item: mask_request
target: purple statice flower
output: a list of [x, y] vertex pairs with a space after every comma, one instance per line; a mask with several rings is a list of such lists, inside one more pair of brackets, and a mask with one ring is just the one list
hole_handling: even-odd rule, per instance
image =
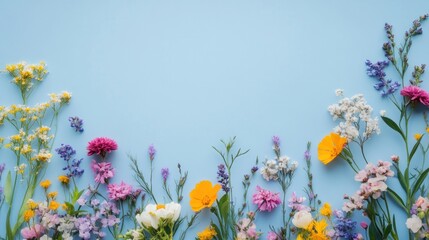
[[84, 131], [83, 126], [83, 120], [76, 116], [74, 117], [69, 117], [69, 119], [68, 119], [70, 122], [70, 126], [75, 129], [76, 132], [78, 132], [82, 133]]
[[153, 161], [155, 157], [156, 151], [156, 150], [153, 144], [151, 144], [148, 149], [148, 152], [150, 160]]
[[78, 228], [79, 233], [79, 237], [86, 240], [91, 238], [91, 235], [96, 229], [93, 222], [92, 222], [90, 217], [89, 216], [85, 216], [77, 219], [76, 223], [76, 227]]
[[218, 167], [217, 175], [218, 183], [220, 183], [222, 186], [223, 191], [226, 193], [228, 193], [230, 189], [228, 186], [229, 184], [229, 176], [227, 172], [226, 171], [225, 165], [221, 164]]
[[67, 162], [67, 166], [62, 169], [66, 171], [67, 171], [67, 176], [70, 177], [77, 177], [82, 176], [83, 172], [84, 174], [84, 169], [80, 168], [80, 165], [83, 159], [78, 159], [74, 158], [76, 151], [69, 145], [60, 144], [62, 146], [54, 150], [60, 155], [60, 156], [63, 160]]
[[167, 180], [169, 175], [169, 169], [167, 168], [163, 168], [161, 169], [161, 173], [163, 180], [163, 181], [165, 184]]
[[367, 75], [370, 77], [377, 79], [377, 83], [375, 85], [374, 83], [374, 88], [381, 93], [382, 96], [385, 97], [395, 92], [400, 86], [400, 84], [396, 81], [392, 83], [392, 80], [386, 79], [386, 74], [384, 70], [384, 68], [388, 66], [390, 62], [386, 61], [379, 61], [375, 63], [373, 63], [369, 60], [368, 60], [364, 63], [367, 67]]

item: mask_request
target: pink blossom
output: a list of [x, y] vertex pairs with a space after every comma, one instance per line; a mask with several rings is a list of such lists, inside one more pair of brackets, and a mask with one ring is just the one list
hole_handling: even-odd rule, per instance
[[114, 176], [114, 170], [110, 163], [108, 162], [104, 162], [98, 163], [94, 160], [92, 160], [91, 165], [91, 167], [93, 171], [96, 175], [95, 178], [95, 182], [105, 184], [109, 181], [108, 180]]
[[267, 240], [278, 240], [279, 239], [276, 233], [271, 231], [270, 231], [267, 236]]
[[427, 92], [420, 88], [416, 86], [411, 85], [406, 87], [405, 87], [401, 90], [400, 94], [403, 96], [407, 97], [412, 101], [418, 101], [424, 105], [427, 106], [429, 106], [429, 95]]
[[307, 211], [311, 210], [311, 209], [303, 204], [302, 203], [307, 199], [304, 197], [297, 197], [295, 192], [293, 192], [291, 197], [290, 197], [288, 201], [289, 201], [288, 205], [292, 210], [292, 211], [309, 210]]
[[90, 156], [94, 154], [96, 154], [100, 155], [103, 159], [106, 157], [107, 153], [109, 153], [112, 151], [117, 150], [118, 147], [116, 142], [113, 140], [109, 138], [103, 137], [99, 137], [94, 139], [89, 142], [87, 148], [88, 152], [87, 155]]
[[257, 187], [257, 191], [253, 196], [253, 203], [257, 205], [258, 205], [258, 209], [261, 211], [266, 211], [270, 212], [280, 204], [281, 202], [279, 195], [279, 193], [274, 193], [268, 190], [266, 190], [258, 186]]
[[36, 239], [42, 236], [45, 230], [40, 224], [35, 224], [35, 225], [28, 227], [24, 228], [21, 230], [21, 234], [24, 239]]
[[112, 200], [124, 200], [130, 195], [133, 193], [132, 187], [129, 185], [123, 182], [119, 183], [121, 184], [109, 184], [107, 188], [108, 188], [109, 198]]

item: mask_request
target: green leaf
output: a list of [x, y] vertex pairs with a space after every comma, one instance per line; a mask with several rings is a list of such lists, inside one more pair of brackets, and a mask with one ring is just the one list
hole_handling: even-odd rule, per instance
[[397, 171], [397, 177], [403, 189], [406, 191], [407, 188], [404, 176], [398, 167], [395, 166], [395, 167]]
[[421, 185], [425, 180], [428, 175], [429, 171], [429, 168], [426, 169], [426, 170], [422, 172], [418, 178], [414, 183], [412, 189], [411, 196], [415, 196], [414, 195], [419, 189]]
[[413, 148], [410, 153], [408, 161], [412, 161], [411, 160], [418, 148], [420, 144], [422, 138], [423, 138], [423, 134], [422, 137], [420, 137], [417, 141], [413, 147]]
[[407, 211], [407, 209], [405, 205], [405, 204], [400, 196], [394, 191], [390, 188], [387, 189], [387, 190], [389, 194], [396, 203], [406, 211]]
[[11, 172], [9, 171], [6, 178], [6, 181], [4, 189], [4, 194], [6, 203], [9, 205], [11, 204], [12, 196], [12, 181]]
[[406, 139], [404, 134], [401, 129], [394, 121], [387, 117], [383, 116], [381, 116], [382, 120], [391, 128], [396, 131], [401, 135], [404, 140]]
[[218, 206], [220, 213], [223, 219], [226, 219], [229, 213], [230, 205], [229, 198], [228, 194], [225, 194], [219, 201]]
[[392, 225], [390, 224], [384, 229], [383, 234], [383, 239], [387, 239], [390, 234], [392, 229]]

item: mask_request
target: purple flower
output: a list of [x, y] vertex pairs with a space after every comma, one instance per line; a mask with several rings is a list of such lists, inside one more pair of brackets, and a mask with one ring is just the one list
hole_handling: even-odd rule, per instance
[[80, 132], [82, 133], [84, 131], [83, 126], [83, 120], [76, 116], [74, 117], [69, 117], [69, 119], [68, 119], [70, 122], [70, 126], [75, 129], [76, 132]]
[[163, 179], [164, 184], [166, 182], [169, 175], [169, 169], [167, 168], [162, 168], [161, 170], [161, 174]]
[[118, 147], [116, 142], [112, 139], [104, 137], [99, 137], [94, 139], [89, 142], [87, 148], [88, 152], [87, 155], [90, 156], [94, 154], [100, 155], [103, 159], [106, 157], [107, 153], [109, 153], [112, 151], [117, 150]]
[[96, 175], [95, 178], [95, 182], [105, 184], [109, 181], [108, 180], [114, 176], [114, 170], [110, 163], [108, 162], [104, 162], [98, 163], [94, 160], [92, 160], [91, 165], [91, 167], [93, 171]]
[[374, 78], [378, 80], [378, 81], [374, 86], [374, 87], [377, 91], [381, 91], [381, 95], [384, 97], [395, 92], [400, 86], [401, 85], [397, 82], [392, 82], [391, 80], [385, 79], [386, 75], [384, 68], [388, 66], [390, 62], [386, 61], [379, 61], [375, 63], [370, 62], [372, 61], [367, 60], [365, 63], [367, 67], [367, 75]]
[[156, 150], [153, 144], [149, 146], [148, 151], [149, 157], [151, 161], [153, 161], [156, 153]]
[[[61, 144], [61, 147], [54, 150], [60, 155], [60, 156], [63, 160], [67, 162], [67, 166], [63, 168], [63, 170], [67, 170], [67, 176], [70, 177], [80, 176], [84, 173], [84, 169], [80, 168], [80, 165], [83, 159], [78, 159], [80, 160], [75, 159], [74, 156], [77, 152], [69, 145], [67, 145]], [[71, 162], [69, 161], [73, 158]]]
[[271, 231], [270, 231], [267, 236], [267, 240], [279, 240], [279, 238], [277, 234], [275, 232]]
[[120, 200], [124, 200], [133, 193], [132, 187], [129, 185], [123, 182], [119, 183], [121, 184], [110, 184], [107, 186], [109, 195], [109, 199], [116, 201]]
[[253, 174], [256, 173], [259, 169], [259, 167], [255, 165], [255, 167], [254, 165], [251, 169], [251, 173]]
[[5, 168], [5, 163], [1, 164], [0, 165], [0, 178]]
[[226, 193], [228, 193], [230, 189], [228, 186], [229, 184], [229, 177], [225, 167], [223, 164], [220, 164], [218, 167], [217, 177], [218, 181], [222, 186], [223, 191]]
[[266, 211], [270, 212], [278, 206], [281, 202], [281, 200], [279, 196], [279, 193], [274, 193], [270, 191], [257, 186], [257, 189], [255, 194], [253, 194], [252, 201], [253, 199], [253, 203], [257, 205], [259, 210], [262, 211]]
[[351, 240], [356, 239], [358, 234], [354, 232], [356, 227], [357, 223], [349, 218], [347, 218], [343, 216], [345, 214], [338, 214], [338, 216], [335, 220], [334, 229], [335, 232], [334, 235], [336, 238], [347, 239]]
[[272, 139], [273, 143], [275, 148], [279, 148], [280, 144], [280, 140], [278, 136], [273, 136]]

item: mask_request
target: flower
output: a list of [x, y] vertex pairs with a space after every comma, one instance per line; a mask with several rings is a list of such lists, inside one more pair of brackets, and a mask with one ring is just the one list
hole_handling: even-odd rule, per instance
[[320, 161], [326, 165], [336, 158], [342, 151], [344, 147], [347, 142], [347, 138], [343, 137], [336, 133], [330, 133], [329, 135], [325, 136], [319, 144], [318, 147], [318, 157]]
[[329, 217], [332, 215], [332, 211], [331, 207], [329, 203], [324, 203], [324, 204], [320, 210], [320, 213], [322, 216]]
[[422, 104], [426, 106], [429, 106], [429, 95], [427, 92], [420, 88], [416, 86], [411, 85], [406, 87], [405, 87], [401, 90], [400, 94], [403, 96], [408, 97], [411, 101], [415, 102], [418, 101]]
[[161, 170], [161, 174], [163, 179], [164, 184], [166, 182], [169, 175], [169, 169], [167, 168], [162, 168]]
[[252, 200], [254, 204], [258, 205], [258, 209], [261, 211], [266, 211], [270, 212], [280, 204], [281, 202], [279, 195], [279, 193], [274, 193], [270, 191], [257, 186], [255, 195], [254, 193], [252, 199]]
[[217, 184], [213, 185], [210, 181], [206, 180], [203, 180], [196, 184], [195, 188], [190, 192], [190, 203], [192, 210], [196, 212], [201, 210], [204, 208], [210, 208], [217, 198], [217, 194], [220, 189], [221, 189], [221, 185]]
[[264, 162], [264, 166], [260, 169], [260, 173], [261, 173], [263, 178], [267, 181], [273, 180], [277, 180], [278, 179], [278, 175], [279, 167], [276, 161], [274, 160], [268, 160]]
[[293, 217], [292, 222], [295, 226], [299, 228], [306, 229], [310, 224], [313, 220], [313, 218], [310, 212], [306, 210], [303, 210], [296, 212]]
[[51, 184], [51, 181], [49, 180], [45, 180], [41, 182], [40, 181], [40, 186], [45, 189], [49, 188]]
[[267, 234], [267, 240], [279, 240], [279, 238], [277, 234], [275, 232], [271, 231]]
[[26, 210], [24, 213], [24, 221], [28, 222], [35, 216], [35, 212], [33, 210], [29, 209], [30, 210]]
[[156, 153], [156, 150], [153, 144], [149, 146], [148, 151], [149, 157], [151, 161], [153, 161]]
[[400, 86], [399, 82], [394, 81], [392, 85], [392, 80], [388, 79], [385, 79], [386, 75], [384, 68], [388, 66], [390, 62], [386, 61], [380, 61], [375, 63], [371, 63], [368, 59], [365, 63], [367, 67], [367, 75], [374, 78], [378, 80], [378, 81], [374, 86], [374, 87], [377, 91], [381, 91], [381, 95], [384, 97], [388, 96], [390, 94], [394, 93]]
[[237, 236], [236, 240], [250, 240], [250, 239], [254, 240], [258, 239], [261, 234], [260, 232], [257, 232], [255, 222], [254, 224], [253, 219], [249, 218], [245, 218], [240, 220], [239, 220], [236, 226], [237, 230]]
[[218, 166], [217, 177], [218, 181], [222, 186], [223, 191], [226, 193], [228, 193], [230, 189], [228, 185], [229, 183], [229, 177], [227, 172], [226, 171], [225, 165], [221, 164], [219, 165]]
[[74, 117], [69, 117], [70, 127], [74, 128], [76, 132], [80, 132], [81, 133], [84, 131], [83, 126], [83, 120], [76, 116]]
[[62, 175], [58, 177], [58, 179], [61, 183], [66, 184], [70, 183], [69, 182], [69, 177], [65, 176], [66, 175]]
[[417, 233], [423, 225], [421, 220], [418, 216], [414, 215], [412, 215], [410, 219], [409, 217], [406, 221], [406, 224], [407, 228], [411, 230], [413, 233]]
[[197, 234], [198, 240], [212, 240], [217, 234], [215, 230], [212, 226], [208, 226], [207, 228]]
[[119, 183], [121, 184], [110, 184], [107, 186], [109, 195], [109, 199], [114, 200], [124, 200], [130, 195], [133, 193], [132, 188], [131, 186], [123, 182]]
[[151, 228], [158, 229], [159, 224], [161, 220], [167, 220], [173, 223], [179, 218], [181, 210], [181, 205], [177, 203], [172, 202], [167, 204], [148, 204], [145, 209], [141, 214], [136, 214], [136, 219], [138, 223], [147, 228]]
[[415, 133], [417, 134], [414, 134], [414, 137], [416, 141], [420, 140], [421, 139], [423, 135], [419, 133]]
[[53, 199], [57, 197], [58, 193], [57, 191], [52, 191], [54, 192], [49, 192], [47, 195], [48, 198]]
[[50, 201], [48, 208], [55, 211], [56, 210], [57, 210], [60, 205], [58, 202], [54, 201]]
[[21, 231], [21, 236], [25, 239], [36, 239], [42, 236], [45, 230], [43, 226], [39, 224], [35, 224], [35, 225], [24, 228]]
[[88, 152], [87, 155], [90, 156], [95, 154], [100, 155], [103, 159], [106, 157], [107, 153], [109, 153], [112, 151], [117, 150], [118, 147], [116, 142], [113, 140], [109, 138], [105, 137], [99, 137], [94, 139], [89, 142], [87, 148]]
[[91, 165], [91, 167], [93, 171], [96, 175], [95, 178], [95, 182], [105, 184], [109, 181], [108, 180], [114, 176], [114, 170], [110, 163], [108, 162], [104, 162], [98, 163], [94, 160], [92, 160]]
[[[67, 162], [67, 166], [62, 169], [69, 172], [67, 172], [67, 177], [71, 177], [80, 176], [84, 173], [84, 169], [80, 168], [80, 165], [83, 159], [81, 159], [77, 160], [77, 159], [73, 157], [75, 156], [76, 152], [70, 145], [61, 144], [61, 147], [60, 147], [54, 150], [60, 155], [60, 156], [63, 160]], [[71, 162], [69, 161], [72, 160]]]

